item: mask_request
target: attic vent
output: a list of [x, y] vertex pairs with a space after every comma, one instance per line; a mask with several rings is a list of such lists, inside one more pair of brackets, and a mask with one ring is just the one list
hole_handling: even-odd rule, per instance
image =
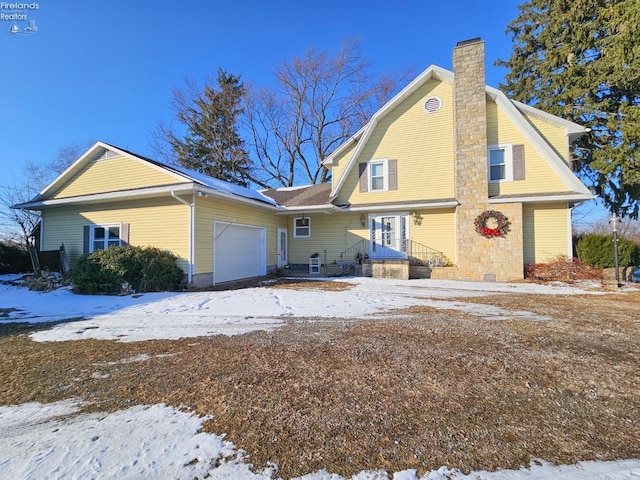
[[435, 113], [439, 111], [442, 105], [442, 104], [441, 100], [437, 97], [430, 97], [425, 101], [424, 106], [424, 110], [428, 113]]
[[93, 158], [92, 157], [92, 161], [97, 161], [116, 157], [120, 156], [119, 154], [113, 151], [108, 149], [104, 149], [104, 150], [100, 152]]

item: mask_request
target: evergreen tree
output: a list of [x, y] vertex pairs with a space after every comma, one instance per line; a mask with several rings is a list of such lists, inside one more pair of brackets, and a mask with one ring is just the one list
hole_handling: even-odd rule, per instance
[[243, 112], [242, 101], [244, 93], [244, 87], [239, 77], [219, 69], [215, 85], [206, 84], [202, 90], [190, 82], [188, 92], [174, 91], [174, 106], [177, 119], [186, 129], [183, 139], [170, 128], [160, 125], [160, 134], [170, 146], [175, 162], [182, 166], [222, 180], [247, 187], [249, 183], [251, 165], [248, 154], [244, 147], [244, 142], [238, 133], [237, 124], [239, 117]]
[[529, 0], [520, 6], [520, 15], [507, 26], [507, 33], [512, 37], [513, 47], [510, 59], [496, 63], [510, 69], [502, 88], [513, 98], [590, 128], [591, 132], [581, 138], [574, 151], [574, 169], [580, 172], [611, 211], [637, 218], [640, 205], [640, 153], [638, 146], [640, 139], [640, 2], [636, 0]]

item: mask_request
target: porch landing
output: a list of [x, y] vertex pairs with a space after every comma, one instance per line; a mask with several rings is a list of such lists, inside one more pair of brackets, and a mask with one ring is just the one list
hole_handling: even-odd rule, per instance
[[374, 278], [385, 278], [407, 280], [410, 278], [409, 273], [409, 261], [405, 259], [367, 259], [362, 262], [361, 267], [361, 274], [364, 276], [370, 276]]

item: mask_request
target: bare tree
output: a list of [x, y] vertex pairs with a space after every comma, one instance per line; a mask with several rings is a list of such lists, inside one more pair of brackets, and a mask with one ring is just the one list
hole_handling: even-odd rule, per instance
[[[27, 160], [24, 166], [22, 180], [14, 181], [13, 185], [0, 186], [0, 227], [4, 232], [4, 236], [8, 239], [27, 246], [34, 246], [33, 232], [40, 221], [40, 213], [35, 211], [16, 209], [12, 208], [14, 205], [27, 202], [43, 189], [78, 158], [87, 149], [81, 144], [69, 144], [60, 148], [54, 160], [45, 164]], [[84, 143], [87, 147], [96, 142], [91, 141]]]
[[11, 208], [16, 204], [28, 201], [32, 196], [30, 192], [34, 191], [26, 184], [21, 185], [5, 186], [0, 186], [0, 226], [4, 231], [5, 240], [9, 240], [23, 245], [26, 247], [33, 247], [34, 243], [33, 232], [40, 220], [39, 212]]
[[314, 50], [281, 65], [275, 70], [276, 84], [275, 89], [257, 88], [249, 91], [246, 99], [245, 126], [255, 158], [257, 177], [254, 182], [260, 185], [273, 184], [292, 186], [302, 177], [303, 181], [313, 184], [330, 182], [330, 172], [320, 164], [325, 158], [366, 123], [375, 111], [388, 100], [411, 72], [407, 71], [399, 75], [384, 74], [377, 82], [372, 81], [369, 63], [363, 59], [358, 40], [345, 41], [336, 56]]

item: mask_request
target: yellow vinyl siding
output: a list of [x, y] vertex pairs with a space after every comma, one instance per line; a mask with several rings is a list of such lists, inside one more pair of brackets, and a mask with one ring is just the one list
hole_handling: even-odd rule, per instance
[[529, 144], [521, 133], [493, 102], [487, 102], [487, 145], [493, 145], [505, 143], [518, 144], [525, 144], [525, 180], [507, 182], [489, 183], [489, 196], [499, 195], [543, 193], [554, 191], [566, 191], [570, 189], [554, 172], [547, 164], [536, 150]]
[[556, 203], [552, 204], [531, 204], [523, 206], [523, 226], [524, 264], [545, 263], [560, 255], [570, 256], [569, 246], [571, 233], [568, 218], [569, 212], [566, 203]]
[[172, 198], [159, 199], [131, 202], [122, 202], [78, 207], [58, 208], [43, 211], [43, 227], [44, 237], [43, 250], [57, 250], [63, 242], [72, 262], [83, 254], [84, 225], [129, 223], [129, 244], [139, 246], [152, 246], [170, 251], [179, 257], [179, 265], [186, 273], [189, 253], [189, 209]]
[[[340, 259], [340, 254], [365, 239], [365, 243], [361, 246], [367, 254], [369, 250], [369, 234], [368, 223], [363, 227], [360, 221], [361, 212], [348, 214], [332, 215], [310, 215], [311, 225], [311, 238], [292, 238], [293, 224], [293, 219], [289, 217], [289, 262], [293, 264], [306, 264], [312, 254], [316, 253], [320, 255], [323, 264], [331, 264]], [[422, 245], [441, 251], [452, 261], [454, 260], [454, 214], [453, 209], [421, 210], [420, 213], [423, 217], [421, 225], [414, 225], [412, 215], [409, 216], [409, 238]], [[361, 213], [367, 218], [369, 213], [378, 214], [373, 211]], [[390, 216], [397, 212], [389, 212]]]
[[568, 139], [564, 129], [556, 125], [554, 125], [538, 117], [524, 113], [525, 117], [534, 128], [552, 147], [561, 158], [569, 165], [570, 153]]
[[[432, 79], [421, 87], [380, 121], [369, 139], [358, 160], [359, 163], [374, 159], [385, 158], [397, 160], [397, 190], [382, 192], [359, 192], [359, 165], [354, 165], [337, 199], [336, 204], [358, 204], [394, 201], [450, 198], [454, 196], [453, 129], [452, 90], [450, 85]], [[437, 113], [425, 113], [424, 102], [431, 96], [438, 96], [443, 104]], [[339, 163], [346, 163], [346, 158]]]
[[[323, 264], [330, 264], [338, 260], [340, 254], [359, 242], [363, 238], [368, 239], [368, 226], [362, 227], [360, 221], [360, 213], [350, 213], [352, 214], [329, 215], [310, 215], [311, 238], [292, 238], [293, 232], [293, 217], [289, 217], [287, 227], [289, 231], [289, 262], [293, 264], [303, 264], [308, 263], [309, 257], [315, 253], [319, 253]], [[368, 250], [368, 245], [363, 248]]]
[[425, 210], [417, 212], [422, 216], [422, 221], [420, 225], [414, 225], [412, 216], [409, 217], [411, 239], [420, 244], [439, 251], [443, 253], [452, 263], [455, 262], [455, 215], [453, 207], [446, 209]]
[[267, 257], [266, 262], [267, 266], [275, 266], [277, 262], [277, 227], [288, 227], [290, 237], [291, 229], [287, 222], [287, 217], [277, 216], [271, 210], [236, 204], [215, 199], [196, 197], [195, 224], [195, 274], [202, 274], [213, 272], [213, 235], [214, 221], [227, 222], [235, 224], [259, 227], [266, 227], [266, 237], [267, 241], [266, 250]]
[[70, 180], [55, 191], [50, 198], [64, 198], [82, 195], [92, 194], [179, 183], [184, 181], [150, 164], [146, 164], [130, 158], [124, 156], [88, 162], [77, 174], [71, 176]]

